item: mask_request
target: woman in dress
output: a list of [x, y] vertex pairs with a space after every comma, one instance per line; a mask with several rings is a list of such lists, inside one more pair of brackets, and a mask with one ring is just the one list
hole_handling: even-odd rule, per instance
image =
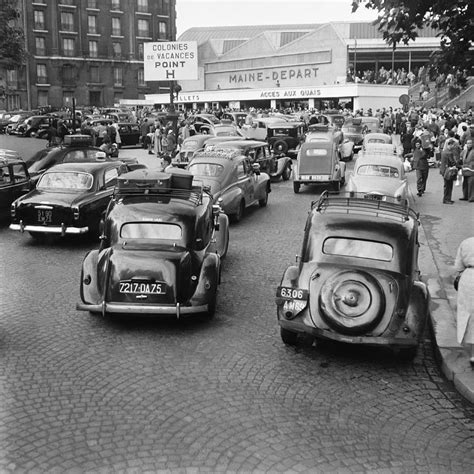
[[471, 367], [474, 368], [474, 237], [469, 237], [461, 242], [458, 248], [454, 266], [455, 270], [462, 273], [458, 285], [457, 304], [457, 335], [458, 343], [469, 346]]

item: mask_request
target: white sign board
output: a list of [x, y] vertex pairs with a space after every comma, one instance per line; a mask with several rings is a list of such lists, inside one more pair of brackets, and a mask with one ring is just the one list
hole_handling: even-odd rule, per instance
[[193, 41], [185, 42], [160, 42], [144, 43], [144, 77], [145, 81], [198, 80], [198, 65], [197, 42]]

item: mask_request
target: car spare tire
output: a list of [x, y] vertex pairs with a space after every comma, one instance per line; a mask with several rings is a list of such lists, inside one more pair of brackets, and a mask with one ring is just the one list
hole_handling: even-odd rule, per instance
[[283, 140], [278, 140], [274, 142], [273, 147], [274, 152], [277, 153], [285, 154], [287, 153], [289, 148], [287, 142]]
[[359, 335], [371, 330], [379, 323], [385, 311], [385, 296], [383, 290], [377, 280], [373, 276], [363, 271], [349, 270], [335, 273], [325, 281], [321, 288], [319, 299], [319, 308], [321, 316], [332, 329], [344, 334]]

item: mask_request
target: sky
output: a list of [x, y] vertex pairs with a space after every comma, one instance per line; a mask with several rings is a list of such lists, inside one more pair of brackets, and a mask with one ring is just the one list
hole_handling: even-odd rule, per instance
[[360, 6], [357, 12], [353, 15], [351, 5], [353, 0], [176, 0], [177, 22], [177, 38], [189, 28], [196, 27], [259, 25], [295, 24], [312, 23], [316, 24], [334, 21], [373, 21], [376, 17], [376, 12]]

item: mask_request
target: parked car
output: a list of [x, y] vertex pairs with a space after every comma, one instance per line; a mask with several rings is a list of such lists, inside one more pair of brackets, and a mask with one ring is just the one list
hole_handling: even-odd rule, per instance
[[18, 126], [25, 120], [29, 117], [33, 115], [33, 113], [31, 112], [21, 112], [14, 115], [9, 119], [5, 129], [5, 133], [8, 134], [12, 135], [16, 135], [17, 133]]
[[[275, 155], [267, 142], [254, 140], [233, 140], [231, 141], [225, 141], [214, 145], [215, 149], [229, 149], [238, 150], [250, 159], [251, 163], [258, 163], [260, 170], [268, 174], [272, 179], [276, 180], [281, 178], [286, 181], [290, 179], [292, 168], [292, 160], [288, 156], [282, 155]], [[206, 149], [209, 149], [210, 144], [206, 143]]]
[[382, 132], [382, 128], [379, 117], [369, 116], [362, 116], [360, 118], [364, 131], [364, 133], [375, 133]]
[[266, 140], [275, 153], [296, 157], [298, 153], [299, 148], [305, 137], [304, 124], [303, 122], [281, 122], [279, 123], [274, 123], [268, 124], [267, 130], [268, 132]]
[[92, 141], [92, 137], [88, 135], [67, 135], [64, 140], [64, 143], [60, 146], [51, 147], [40, 150], [26, 160], [27, 167], [33, 182], [36, 183], [41, 175], [43, 173], [54, 165], [62, 163], [74, 163], [97, 162], [110, 161], [125, 164], [131, 169], [144, 167], [144, 165], [140, 164], [136, 158], [120, 158], [109, 156], [99, 148], [91, 145]]
[[172, 165], [178, 167], [186, 167], [189, 163], [197, 151], [203, 150], [205, 143], [214, 135], [200, 134], [195, 134], [183, 140], [183, 142], [178, 153], [172, 160]]
[[268, 116], [264, 117], [253, 117], [250, 124], [243, 124], [241, 128], [242, 132], [246, 138], [251, 139], [258, 140], [262, 140], [266, 141], [269, 136], [268, 126], [274, 124], [284, 124], [287, 122], [281, 118], [272, 116]]
[[217, 291], [220, 282], [221, 260], [226, 255], [229, 241], [228, 218], [213, 201], [212, 197], [205, 187], [192, 182], [193, 177], [183, 169], [180, 174], [169, 174], [145, 170], [139, 170], [119, 176], [117, 188], [105, 214], [100, 248], [87, 253], [83, 261], [80, 284], [81, 302], [77, 305], [77, 309], [105, 315], [118, 314], [144, 314], [159, 317], [172, 314], [177, 318], [198, 315], [213, 317], [216, 309]]
[[100, 219], [108, 204], [113, 193], [117, 178], [121, 171], [126, 171], [122, 162], [102, 162], [100, 163], [65, 163], [54, 166], [41, 175], [34, 190], [14, 201], [11, 207], [11, 222], [10, 229], [22, 232], [27, 231], [32, 237], [42, 239], [47, 233], [62, 236], [69, 234], [84, 234], [89, 233], [93, 236], [98, 236]]
[[367, 145], [371, 143], [392, 144], [392, 137], [389, 135], [384, 133], [378, 132], [369, 132], [365, 134], [363, 141], [362, 148], [364, 148], [365, 149]]
[[298, 154], [297, 162], [294, 166], [293, 175], [293, 188], [295, 193], [299, 193], [301, 185], [319, 185], [323, 184], [328, 185], [338, 192], [345, 182], [345, 171], [346, 167], [345, 163], [340, 161], [337, 140], [331, 142], [327, 141], [313, 142], [306, 142], [302, 144]]
[[404, 166], [402, 161], [396, 157], [386, 156], [367, 153], [357, 159], [353, 171], [349, 177], [346, 187], [346, 192], [359, 193], [366, 199], [379, 200], [385, 200], [392, 198], [405, 205], [408, 201], [408, 186]]
[[10, 216], [11, 203], [24, 194], [31, 190], [32, 185], [26, 165], [19, 153], [15, 151], [6, 149], [0, 149], [0, 219], [4, 219]]
[[205, 185], [209, 186], [215, 203], [220, 205], [226, 214], [235, 222], [239, 222], [242, 218], [247, 207], [257, 204], [261, 207], [267, 206], [268, 195], [271, 191], [270, 178], [268, 174], [261, 172], [257, 163], [252, 164], [250, 159], [239, 151], [233, 150], [221, 150], [213, 151], [205, 150], [195, 154], [187, 168], [194, 177]]
[[315, 124], [332, 126], [340, 130], [345, 121], [345, 117], [343, 114], [327, 112], [328, 113], [323, 113], [313, 114], [309, 119], [309, 125], [315, 125]]
[[195, 129], [197, 133], [201, 133], [201, 128], [203, 125], [207, 127], [216, 125], [220, 123], [220, 120], [213, 114], [207, 114], [203, 113], [201, 114], [197, 114], [192, 117], [192, 121], [194, 128]]
[[0, 113], [0, 133], [4, 133], [6, 132], [6, 128], [9, 122], [9, 121], [14, 114], [9, 112], [4, 112]]
[[344, 138], [350, 141], [354, 144], [354, 150], [356, 153], [362, 148], [362, 144], [364, 139], [365, 131], [364, 127], [360, 118], [354, 118], [345, 121], [341, 128]]
[[324, 193], [318, 201], [313, 202], [305, 226], [302, 250], [297, 265], [292, 265], [287, 268], [277, 289], [276, 302], [281, 338], [285, 344], [296, 345], [300, 334], [317, 339], [327, 339], [352, 344], [362, 344], [370, 346], [387, 346], [397, 350], [402, 357], [411, 358], [415, 356], [417, 347], [422, 338], [428, 314], [428, 293], [426, 285], [421, 281], [418, 265], [419, 242], [418, 237], [419, 221], [415, 212], [406, 206], [386, 201], [373, 201], [362, 198]]
[[47, 115], [34, 115], [25, 119], [23, 122], [19, 123], [16, 129], [16, 134], [20, 136], [29, 137], [35, 137], [47, 133], [47, 129], [49, 128], [52, 118]]
[[330, 125], [310, 125], [305, 136], [305, 142], [309, 143], [312, 142], [335, 142], [338, 150], [340, 159], [343, 161], [351, 161], [354, 156], [354, 143], [344, 137], [344, 135], [340, 129]]
[[247, 118], [247, 113], [245, 112], [224, 112], [221, 118], [222, 121], [227, 120], [231, 121], [233, 123], [239, 127], [243, 127], [242, 126], [245, 122], [246, 116]]
[[118, 122], [118, 129], [121, 141], [121, 146], [136, 146], [140, 144], [140, 137], [141, 135], [139, 126], [137, 123], [127, 122]]

